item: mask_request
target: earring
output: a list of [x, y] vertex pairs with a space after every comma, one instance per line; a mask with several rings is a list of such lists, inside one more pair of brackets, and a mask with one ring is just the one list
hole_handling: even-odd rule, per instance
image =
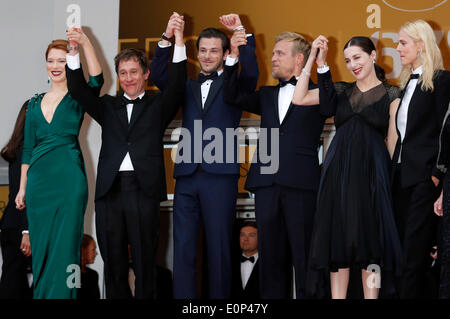
[[50, 84], [50, 77], [48, 75], [48, 78], [47, 83]]

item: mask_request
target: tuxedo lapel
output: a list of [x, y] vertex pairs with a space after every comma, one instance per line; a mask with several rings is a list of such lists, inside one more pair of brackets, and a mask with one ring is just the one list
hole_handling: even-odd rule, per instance
[[115, 103], [115, 114], [116, 114], [123, 129], [126, 131], [128, 130], [128, 123], [127, 110], [125, 103], [121, 97], [117, 97]]
[[207, 98], [205, 102], [204, 108], [204, 112], [207, 112], [209, 108], [219, 92], [223, 85], [223, 80], [222, 76], [220, 76], [214, 80], [213, 81], [209, 90]]
[[275, 107], [274, 109], [276, 126], [274, 127], [280, 127], [280, 120], [279, 109], [279, 105], [278, 100], [280, 87], [279, 86], [275, 86], [274, 89], [273, 99], [274, 98], [273, 104]]
[[[293, 107], [293, 106], [292, 102], [291, 102], [287, 111], [284, 117], [282, 122], [280, 124], [280, 128], [286, 121], [286, 120], [288, 117]], [[277, 106], [277, 110], [279, 109]]]
[[414, 110], [412, 111], [410, 110], [415, 108], [415, 106], [418, 100], [420, 103], [420, 95], [423, 94], [423, 93], [418, 82], [417, 84], [414, 91], [412, 96], [408, 107], [407, 118], [404, 141], [408, 135], [409, 129], [413, 125], [407, 125], [410, 123], [414, 123], [414, 114], [415, 114]]
[[201, 98], [201, 86], [197, 81], [190, 79], [189, 78], [188, 85], [188, 86], [191, 91], [196, 103], [195, 104], [197, 105], [201, 112], [203, 112]]
[[130, 120], [130, 125], [129, 123], [128, 129], [131, 130], [134, 125], [139, 117], [140, 119], [140, 114], [141, 114], [145, 107], [150, 107], [146, 105], [148, 102], [148, 98], [146, 93], [143, 97], [144, 100], [140, 103], [134, 104]]

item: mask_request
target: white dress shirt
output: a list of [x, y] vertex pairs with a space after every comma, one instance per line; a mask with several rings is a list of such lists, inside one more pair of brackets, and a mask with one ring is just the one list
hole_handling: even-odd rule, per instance
[[[242, 286], [244, 290], [246, 286], [254, 267], [258, 259], [258, 253], [255, 253], [253, 256], [255, 259], [253, 263], [249, 261], [241, 262], [241, 272]], [[248, 258], [252, 256], [245, 256], [244, 254], [242, 255]]]
[[[129, 152], [127, 152], [120, 166], [119, 171], [134, 171], [134, 168], [130, 157]], [[133, 105], [134, 104], [130, 103], [126, 105], [127, 111], [128, 124], [130, 121], [133, 109]], [[139, 99], [142, 99], [145, 94], [145, 91], [138, 96]], [[127, 99], [132, 100], [125, 92], [124, 95]]]
[[[405, 90], [401, 103], [399, 107], [397, 118], [397, 127], [400, 133], [401, 143], [405, 136], [407, 124], [407, 120], [410, 101], [418, 83], [418, 79], [411, 79], [408, 84]], [[417, 74], [421, 75], [423, 71], [421, 66], [416, 69], [412, 71], [412, 74]], [[398, 161], [399, 164], [401, 161], [401, 149], [400, 151]]]
[[[295, 89], [295, 86], [290, 83], [289, 83], [284, 86], [280, 88], [278, 98], [278, 104], [279, 118], [280, 124], [282, 123], [292, 101]], [[300, 77], [297, 77], [297, 81], [298, 79]]]
[[[187, 59], [186, 50], [186, 46], [179, 46], [175, 45], [172, 62], [177, 63]], [[71, 70], [75, 70], [80, 68], [80, 54], [73, 55], [67, 54], [66, 57], [66, 61], [67, 65]], [[120, 166], [119, 171], [135, 171], [130, 157], [129, 152], [127, 152]], [[130, 121], [133, 109], [133, 104], [131, 103], [126, 105], [127, 110], [128, 124]], [[145, 91], [138, 96], [141, 98], [145, 95]], [[126, 93], [124, 95], [126, 98], [132, 100]]]

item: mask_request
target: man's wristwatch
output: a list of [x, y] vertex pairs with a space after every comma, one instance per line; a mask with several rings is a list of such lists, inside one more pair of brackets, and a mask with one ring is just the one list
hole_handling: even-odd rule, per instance
[[163, 32], [161, 37], [163, 37], [161, 38], [167, 41], [171, 41], [173, 37], [172, 38], [168, 38], [165, 33], [166, 32]]

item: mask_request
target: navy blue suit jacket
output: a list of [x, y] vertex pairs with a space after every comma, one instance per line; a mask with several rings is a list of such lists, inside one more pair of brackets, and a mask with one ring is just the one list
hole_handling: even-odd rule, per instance
[[[210, 128], [218, 128], [225, 139], [227, 129], [236, 129], [239, 125], [242, 112], [242, 108], [225, 102], [223, 96], [223, 74], [212, 82], [204, 108], [202, 108], [201, 95], [201, 84], [195, 80], [187, 78], [185, 98], [182, 107], [182, 127], [190, 133], [190, 161], [175, 163], [174, 177], [185, 176], [192, 174], [200, 164], [202, 169], [210, 173], [219, 174], [239, 174], [239, 166], [237, 152], [237, 139], [234, 137], [233, 148], [233, 156], [227, 149], [225, 140], [216, 140], [216, 135], [209, 140], [200, 141], [198, 137], [194, 138], [194, 121], [200, 121], [202, 127], [201, 134]], [[256, 59], [254, 36], [250, 36], [246, 46], [240, 46], [240, 59], [245, 61], [246, 66], [242, 68], [238, 81], [243, 91], [250, 92], [256, 88], [259, 72]], [[172, 48], [161, 48], [157, 46], [150, 68], [150, 76], [156, 86], [162, 90], [166, 87], [168, 70], [167, 66]], [[201, 154], [211, 142], [210, 149], [215, 144], [215, 151], [223, 149], [223, 157], [211, 163], [206, 163], [203, 157], [194, 159], [195, 143], [201, 143]], [[186, 157], [185, 150], [178, 150]], [[227, 161], [227, 155], [234, 159]], [[180, 145], [187, 141], [181, 141]]]
[[[320, 175], [318, 156], [318, 147], [325, 119], [333, 114], [324, 106], [315, 105], [311, 106], [296, 106], [291, 103], [282, 123], [280, 125], [278, 110], [278, 102], [279, 86], [265, 86], [250, 94], [242, 91], [237, 81], [238, 71], [238, 65], [230, 67], [226, 66], [224, 72], [224, 98], [228, 103], [242, 106], [246, 111], [261, 115], [261, 129], [268, 130], [267, 139], [267, 154], [271, 154], [272, 150], [270, 141], [274, 138], [273, 143], [278, 143], [279, 149], [279, 166], [277, 171], [271, 174], [266, 174], [260, 169], [272, 165], [271, 163], [264, 164], [259, 156], [262, 149], [261, 133], [258, 142], [258, 153], [255, 152], [245, 186], [248, 190], [253, 191], [257, 188], [277, 184], [307, 190], [318, 190]], [[271, 132], [272, 128], [279, 129], [279, 141]], [[309, 89], [316, 88], [314, 84], [310, 82]]]

